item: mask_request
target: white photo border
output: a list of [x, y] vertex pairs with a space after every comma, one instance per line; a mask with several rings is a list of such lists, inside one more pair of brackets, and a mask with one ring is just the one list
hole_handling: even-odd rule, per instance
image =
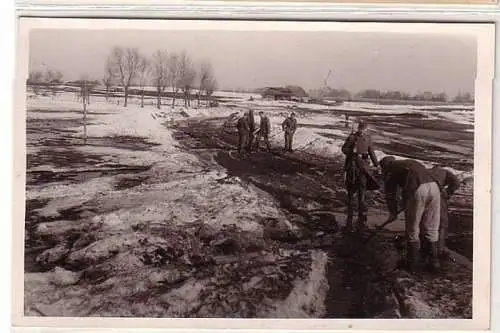
[[[491, 229], [492, 139], [492, 110], [495, 44], [494, 45], [495, 26], [489, 23], [410, 23], [366, 22], [314, 22], [182, 20], [114, 19], [88, 19], [18, 18], [18, 35], [14, 113], [14, 173], [13, 214], [12, 325], [27, 327], [55, 327], [135, 328], [202, 329], [248, 329], [303, 330], [416, 330], [437, 330], [441, 329], [456, 330], [482, 330], [490, 328], [491, 280]], [[238, 31], [252, 30], [297, 31], [334, 31], [420, 33], [445, 33], [475, 36], [477, 41], [477, 74], [475, 87], [474, 168], [474, 240], [473, 263], [473, 319], [399, 319], [395, 320], [375, 319], [200, 319], [87, 318], [51, 317], [27, 317], [23, 316], [24, 280], [19, 277], [24, 275], [24, 226], [26, 163], [26, 114], [25, 83], [28, 75], [29, 43], [29, 32], [34, 29], [104, 29], [191, 30], [210, 29]]]

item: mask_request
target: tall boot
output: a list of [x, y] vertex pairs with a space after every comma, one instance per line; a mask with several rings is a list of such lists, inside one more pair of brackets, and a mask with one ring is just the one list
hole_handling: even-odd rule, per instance
[[361, 232], [367, 229], [367, 224], [366, 226], [367, 221], [367, 217], [365, 213], [361, 213], [360, 211], [357, 222], [357, 231], [360, 232]]
[[366, 183], [367, 181], [365, 176], [361, 174], [358, 180], [359, 181], [358, 188], [358, 213], [357, 228], [358, 232], [361, 232], [367, 229], [367, 219], [366, 196]]
[[420, 242], [418, 241], [411, 241], [407, 243], [407, 255], [406, 262], [407, 268], [410, 273], [415, 273], [417, 270], [419, 255], [420, 246]]
[[345, 233], [351, 233], [353, 230], [353, 192], [347, 185], [347, 218], [344, 230]]
[[349, 212], [347, 216], [346, 225], [345, 223], [344, 232], [347, 233], [351, 233], [353, 229], [353, 216], [352, 212]]
[[428, 263], [430, 252], [430, 244], [428, 240], [423, 236], [420, 236], [421, 240], [420, 257], [421, 262], [424, 264]]
[[430, 242], [429, 245], [429, 259], [427, 267], [430, 272], [433, 273], [437, 273], [439, 272], [441, 267], [439, 259], [439, 246], [438, 242]]

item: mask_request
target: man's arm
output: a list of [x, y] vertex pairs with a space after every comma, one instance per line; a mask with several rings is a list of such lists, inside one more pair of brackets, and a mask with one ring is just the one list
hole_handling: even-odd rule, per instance
[[386, 177], [385, 182], [385, 186], [384, 190], [386, 199], [387, 206], [390, 214], [395, 216], [398, 212], [397, 190], [397, 184], [395, 180], [393, 179], [393, 175], [389, 173]]
[[379, 163], [374, 151], [372, 143], [370, 142], [368, 149], [369, 155], [372, 162], [375, 167], [379, 167]]
[[460, 182], [458, 178], [451, 172], [447, 170], [446, 171], [446, 176], [445, 181], [446, 191], [449, 198], [453, 195], [460, 185]]
[[354, 146], [355, 137], [352, 133], [346, 140], [343, 145], [341, 149], [341, 150], [343, 153], [343, 154], [347, 155], [351, 154]]

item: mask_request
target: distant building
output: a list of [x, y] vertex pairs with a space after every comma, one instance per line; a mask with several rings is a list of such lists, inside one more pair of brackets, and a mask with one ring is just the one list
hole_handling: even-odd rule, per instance
[[304, 89], [298, 86], [287, 86], [285, 87], [267, 87], [260, 90], [260, 94], [261, 94], [263, 98], [268, 98], [276, 100], [288, 100], [303, 101], [309, 97], [307, 93], [306, 93]]

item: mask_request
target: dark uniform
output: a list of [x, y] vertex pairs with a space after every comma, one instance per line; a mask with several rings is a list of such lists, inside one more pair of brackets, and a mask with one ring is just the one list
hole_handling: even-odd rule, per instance
[[295, 119], [294, 114], [292, 114], [283, 121], [282, 125], [282, 129], [285, 133], [284, 132], [285, 138], [285, 150], [292, 152], [293, 136], [297, 128], [297, 120]]
[[[378, 189], [379, 185], [374, 178], [369, 168], [369, 158], [375, 166], [378, 167], [378, 161], [374, 151], [370, 136], [360, 131], [350, 135], [346, 140], [342, 147], [342, 151], [346, 156], [344, 168], [345, 174], [345, 182], [348, 194], [348, 199], [347, 203], [348, 209], [347, 226], [348, 230], [352, 228], [353, 210], [353, 199], [355, 192], [358, 196], [358, 227], [363, 228], [366, 224], [366, 212], [365, 195], [367, 190], [371, 190]], [[361, 127], [365, 126], [360, 124]]]
[[243, 149], [247, 149], [249, 136], [249, 123], [247, 115], [246, 114], [240, 118], [237, 122], [237, 127], [239, 136], [238, 149], [238, 153], [241, 153]]
[[455, 192], [460, 185], [459, 179], [451, 172], [447, 170], [440, 167], [435, 167], [430, 169], [431, 173], [440, 186], [442, 191], [441, 192], [441, 209], [440, 218], [439, 241], [439, 251], [441, 252], [445, 249], [449, 223], [448, 200]]
[[261, 136], [263, 138], [268, 150], [270, 151], [271, 150], [269, 138], [270, 130], [270, 121], [268, 117], [264, 115], [261, 115], [260, 121], [260, 125], [256, 140], [256, 145], [257, 149], [259, 148], [260, 140]]
[[247, 150], [250, 152], [252, 148], [253, 143], [255, 138], [255, 131], [256, 125], [255, 127], [254, 111], [252, 110], [251, 109], [248, 113], [248, 122], [249, 126], [248, 141]]

